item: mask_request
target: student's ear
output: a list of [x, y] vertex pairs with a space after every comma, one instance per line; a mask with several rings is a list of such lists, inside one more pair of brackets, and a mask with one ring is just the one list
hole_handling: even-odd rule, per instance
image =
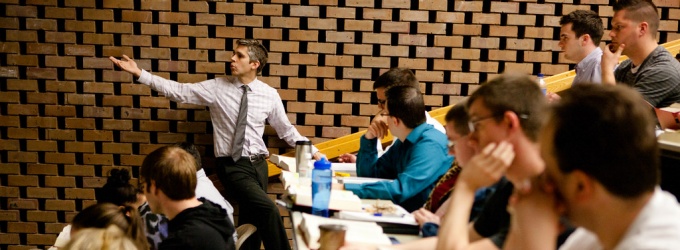
[[261, 64], [260, 61], [254, 61], [256, 62], [252, 62], [250, 63], [252, 71], [253, 70], [257, 70], [257, 69], [260, 65]]
[[642, 22], [638, 25], [640, 32], [640, 36], [644, 36], [645, 34], [649, 32], [649, 24], [646, 22]]
[[587, 42], [592, 40], [589, 34], [585, 34], [581, 36], [582, 38], [581, 42], [581, 46], [584, 46], [588, 44], [589, 43]]
[[389, 116], [389, 119], [393, 119], [393, 124], [398, 125], [400, 125], [402, 121], [400, 121], [402, 120], [398, 118], [393, 116]]
[[575, 170], [572, 173], [571, 172], [575, 197], [578, 201], [587, 201], [591, 199], [594, 194], [595, 190], [595, 180], [583, 172], [579, 170]]
[[509, 129], [511, 129], [511, 131], [521, 130], [520, 119], [520, 118], [515, 112], [511, 111], [506, 111], [504, 114], [503, 119], [507, 124]]
[[154, 180], [152, 180], [148, 182], [148, 185], [149, 193], [154, 193], [152, 194], [157, 195], [159, 190], [156, 186]]

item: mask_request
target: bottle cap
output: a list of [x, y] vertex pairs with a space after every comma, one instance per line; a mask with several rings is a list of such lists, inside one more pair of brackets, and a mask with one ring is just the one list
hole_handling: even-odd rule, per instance
[[539, 73], [538, 76], [539, 77], [544, 77], [544, 74], [543, 73]]
[[324, 156], [323, 158], [319, 160], [314, 163], [314, 169], [327, 170], [331, 168], [331, 162], [329, 162]]

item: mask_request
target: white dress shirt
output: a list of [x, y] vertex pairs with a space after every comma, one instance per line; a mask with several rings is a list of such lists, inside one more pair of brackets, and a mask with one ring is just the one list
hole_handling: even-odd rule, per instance
[[[680, 249], [680, 205], [673, 195], [657, 187], [653, 195], [634, 220], [629, 226], [625, 233], [619, 241], [614, 250], [627, 250], [648, 249], [663, 250]], [[565, 242], [559, 249], [562, 250], [602, 250], [603, 248], [596, 235], [592, 232], [583, 228], [579, 228], [569, 236]]]
[[[232, 147], [233, 136], [238, 115], [243, 91], [240, 87], [244, 84], [235, 77], [226, 77], [213, 79], [191, 84], [184, 84], [153, 75], [143, 69], [138, 81], [165, 95], [169, 99], [177, 102], [208, 106], [210, 111], [211, 119], [214, 129], [215, 156], [219, 157], [230, 156]], [[275, 89], [257, 79], [248, 84], [251, 89], [248, 94], [248, 115], [242, 156], [262, 154], [269, 155], [268, 150], [262, 138], [266, 120], [275, 129], [279, 137], [287, 142], [293, 148], [296, 141], [309, 139], [300, 135], [296, 128], [291, 124], [287, 117], [280, 97]], [[317, 148], [313, 146], [313, 153], [319, 152]]]

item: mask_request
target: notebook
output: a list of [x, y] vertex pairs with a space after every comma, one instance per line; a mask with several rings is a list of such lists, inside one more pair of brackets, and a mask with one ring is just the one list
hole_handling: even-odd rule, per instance
[[655, 113], [658, 120], [659, 124], [662, 129], [669, 129], [676, 130], [680, 129], [680, 108], [671, 106], [672, 107], [660, 108], [655, 108]]

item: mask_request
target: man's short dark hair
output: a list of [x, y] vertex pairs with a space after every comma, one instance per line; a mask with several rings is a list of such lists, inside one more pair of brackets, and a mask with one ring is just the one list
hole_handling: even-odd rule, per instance
[[411, 86], [419, 90], [419, 83], [414, 74], [410, 69], [404, 68], [392, 68], [379, 76], [376, 80], [373, 85], [373, 89], [381, 88], [382, 87], [387, 89], [394, 86], [403, 86], [401, 85]]
[[469, 97], [467, 104], [468, 108], [475, 100], [480, 99], [486, 108], [490, 110], [492, 115], [494, 115], [497, 122], [502, 121], [502, 115], [507, 111], [511, 111], [517, 114], [520, 119], [520, 125], [523, 131], [528, 138], [533, 141], [537, 141], [539, 131], [543, 122], [541, 114], [546, 104], [545, 97], [542, 93], [537, 83], [527, 75], [521, 74], [508, 74], [506, 73], [483, 84]]
[[197, 184], [196, 169], [196, 164], [193, 156], [183, 149], [176, 146], [164, 146], [147, 155], [142, 164], [140, 171], [140, 179], [145, 185], [148, 193], [150, 190], [150, 184], [152, 180], [155, 184], [156, 188], [160, 189], [166, 196], [172, 200], [183, 200], [195, 197], [195, 189]]
[[597, 84], [574, 85], [552, 109], [549, 125], [553, 125], [554, 131], [553, 152], [560, 171], [568, 173], [575, 170], [579, 170], [594, 178], [613, 194], [621, 197], [632, 198], [653, 190], [659, 181], [658, 145], [655, 134], [655, 121], [641, 95], [629, 87], [623, 86], [605, 86]]
[[659, 19], [658, 11], [655, 4], [650, 0], [619, 0], [614, 4], [613, 8], [615, 12], [622, 10], [626, 10], [625, 17], [627, 19], [629, 19], [639, 23], [643, 22], [647, 22], [649, 26], [649, 31], [654, 39], [656, 38], [656, 34], [658, 30], [660, 20]]
[[576, 10], [560, 18], [560, 25], [565, 25], [571, 23], [572, 25], [571, 29], [574, 31], [577, 37], [580, 37], [586, 34], [590, 36], [595, 46], [599, 46], [599, 44], [603, 35], [604, 31], [602, 20], [596, 12], [589, 10]]
[[457, 104], [450, 108], [450, 109], [445, 116], [445, 121], [448, 123], [453, 122], [454, 126], [453, 128], [456, 133], [462, 136], [468, 135], [470, 132], [468, 123], [469, 117], [467, 113], [466, 108], [464, 104]]
[[196, 171], [200, 171], [202, 168], [202, 164], [201, 157], [200, 153], [197, 148], [193, 143], [187, 142], [181, 142], [183, 143], [178, 143], [174, 145], [183, 149], [189, 153], [195, 158], [196, 166]]
[[386, 89], [387, 110], [390, 116], [398, 118], [409, 128], [414, 128], [426, 121], [425, 112], [425, 107], [422, 94], [419, 89], [409, 86], [402, 85], [400, 86], [394, 86]]
[[268, 60], [268, 53], [266, 48], [258, 41], [254, 39], [240, 39], [236, 41], [237, 46], [246, 46], [248, 49], [248, 55], [250, 59], [250, 62], [259, 62], [260, 64], [256, 71], [259, 75], [266, 64]]

